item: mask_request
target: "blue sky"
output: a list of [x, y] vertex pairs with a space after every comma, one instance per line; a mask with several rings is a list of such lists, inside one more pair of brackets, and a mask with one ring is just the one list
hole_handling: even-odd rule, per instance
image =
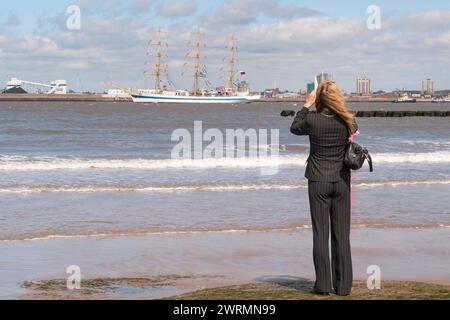
[[[373, 81], [373, 89], [419, 88], [421, 79], [434, 78], [437, 89], [450, 88], [449, 72], [450, 34], [450, 0], [411, 1], [361, 0], [335, 1], [328, 0], [308, 1], [268, 0], [200, 0], [196, 1], [170, 0], [114, 0], [104, 1], [94, 0], [50, 1], [15, 0], [2, 3], [0, 10], [0, 82], [4, 81], [9, 75], [36, 81], [49, 81], [61, 78], [69, 80], [69, 85], [81, 82], [84, 90], [102, 90], [103, 80], [120, 82], [127, 86], [148, 86], [152, 81], [142, 76], [147, 40], [156, 26], [162, 26], [169, 31], [168, 63], [171, 76], [180, 87], [190, 88], [189, 80], [180, 77], [190, 31], [200, 26], [206, 35], [209, 73], [214, 84], [221, 85], [220, 67], [227, 36], [232, 33], [237, 35], [240, 48], [240, 68], [247, 71], [247, 79], [256, 90], [275, 85], [292, 90], [303, 89], [313, 74], [323, 71], [331, 72], [344, 89], [353, 91], [356, 77], [367, 74]], [[82, 10], [82, 30], [69, 32], [65, 29], [66, 7], [75, 2]], [[367, 7], [373, 4], [379, 6], [382, 14], [382, 30], [366, 31]]]
[[[368, 0], [346, 0], [342, 1], [328, 0], [302, 1], [287, 1], [285, 0], [280, 3], [294, 3], [313, 8], [331, 16], [340, 16], [365, 17], [365, 9], [370, 5], [375, 4], [394, 14], [401, 14], [433, 9], [440, 9], [447, 10], [450, 8], [450, 4], [448, 0], [429, 0], [425, 1], [421, 0]], [[6, 12], [11, 11], [17, 14], [23, 22], [28, 21], [35, 21], [41, 16], [55, 14], [65, 9], [69, 5], [75, 2], [71, 0], [40, 0], [36, 1], [28, 0], [17, 0], [15, 1], [5, 1], [1, 7], [2, 12]], [[199, 0], [197, 1], [200, 12], [208, 9], [216, 7], [224, 2], [220, 0]]]

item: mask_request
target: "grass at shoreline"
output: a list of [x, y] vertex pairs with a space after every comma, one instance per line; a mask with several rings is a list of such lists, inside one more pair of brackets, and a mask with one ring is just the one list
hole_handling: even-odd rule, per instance
[[[170, 300], [368, 300], [385, 299], [389, 300], [414, 299], [450, 300], [450, 285], [444, 285], [407, 281], [382, 281], [382, 290], [368, 290], [365, 281], [355, 281], [352, 296], [342, 297], [334, 295], [328, 296], [315, 295], [311, 293], [313, 282], [305, 279], [290, 277], [281, 277], [257, 281], [252, 283], [207, 289], [166, 298]], [[83, 281], [81, 290], [70, 291], [66, 289], [66, 282], [62, 280], [49, 280], [34, 282], [24, 282], [22, 287], [29, 290], [29, 294], [25, 295], [23, 299], [46, 299], [83, 300], [106, 299], [132, 299], [137, 297], [133, 292], [140, 291], [139, 299], [144, 299], [152, 297], [155, 290], [163, 288], [175, 288], [178, 281], [195, 281], [196, 277], [176, 275], [158, 277], [142, 278], [104, 278], [87, 280]], [[129, 294], [123, 294], [124, 287]]]

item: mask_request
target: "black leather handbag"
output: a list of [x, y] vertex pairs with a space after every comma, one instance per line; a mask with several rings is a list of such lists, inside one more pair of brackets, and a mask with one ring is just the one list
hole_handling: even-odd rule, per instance
[[367, 159], [369, 166], [371, 172], [373, 172], [373, 168], [372, 159], [367, 149], [354, 142], [349, 142], [346, 153], [344, 158], [344, 162], [347, 167], [353, 170], [359, 170], [363, 165], [366, 159]]

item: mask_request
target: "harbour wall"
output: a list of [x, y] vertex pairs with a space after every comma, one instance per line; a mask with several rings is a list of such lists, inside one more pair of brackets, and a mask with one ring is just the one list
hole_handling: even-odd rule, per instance
[[[429, 110], [423, 111], [388, 111], [378, 110], [376, 111], [358, 111], [355, 113], [356, 117], [366, 117], [364, 118], [373, 117], [450, 117], [450, 111], [433, 111]], [[283, 110], [280, 115], [284, 117], [291, 117], [295, 116], [296, 112], [292, 110]]]

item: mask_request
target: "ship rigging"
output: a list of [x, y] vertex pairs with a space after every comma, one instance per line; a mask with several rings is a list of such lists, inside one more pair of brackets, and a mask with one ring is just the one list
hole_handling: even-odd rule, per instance
[[[147, 61], [145, 66], [150, 67], [150, 71], [145, 71], [144, 74], [155, 78], [154, 90], [132, 90], [130, 93], [135, 103], [159, 103], [163, 102], [178, 103], [236, 103], [256, 100], [261, 97], [258, 95], [251, 95], [247, 86], [242, 91], [242, 88], [235, 90], [235, 81], [238, 74], [236, 54], [237, 50], [236, 39], [233, 35], [230, 38], [230, 45], [227, 47], [229, 52], [229, 57], [225, 59], [229, 66], [220, 70], [227, 72], [227, 85], [224, 92], [220, 92], [212, 89], [205, 90], [200, 87], [200, 79], [203, 79], [207, 86], [211, 88], [211, 84], [207, 78], [207, 67], [204, 62], [207, 58], [201, 50], [207, 47], [202, 41], [202, 34], [199, 29], [193, 33], [194, 41], [187, 44], [192, 50], [185, 57], [193, 62], [186, 62], [183, 66], [192, 70], [192, 73], [186, 72], [181, 73], [184, 76], [189, 76], [193, 78], [193, 91], [171, 89], [175, 86], [169, 77], [168, 66], [167, 62], [168, 57], [164, 49], [168, 48], [168, 44], [163, 41], [163, 37], [167, 32], [159, 28], [156, 31], [156, 37], [154, 42], [149, 41], [147, 56], [155, 60], [153, 61]], [[171, 88], [161, 85], [164, 77]]]

